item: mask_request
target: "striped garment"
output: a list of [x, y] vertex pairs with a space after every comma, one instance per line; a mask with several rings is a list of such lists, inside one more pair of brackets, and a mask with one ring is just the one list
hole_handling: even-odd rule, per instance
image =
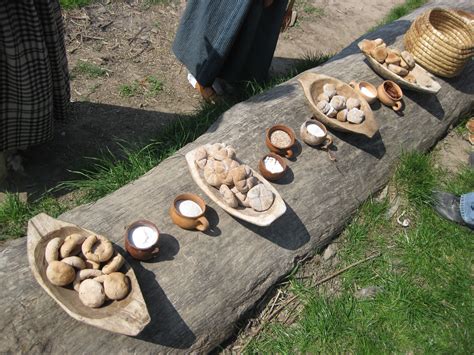
[[270, 7], [264, 8], [263, 0], [188, 0], [185, 11], [182, 17], [173, 45], [173, 50], [176, 56], [186, 67], [202, 86], [211, 86], [217, 77], [233, 82], [255, 79], [259, 81], [266, 79], [278, 38], [281, 25], [289, 0], [274, 0]]
[[11, 149], [23, 148], [44, 142], [52, 138], [54, 119], [64, 118], [66, 107], [70, 97], [67, 61], [64, 40], [64, 30], [60, 6], [58, 0], [0, 0], [0, 151]]

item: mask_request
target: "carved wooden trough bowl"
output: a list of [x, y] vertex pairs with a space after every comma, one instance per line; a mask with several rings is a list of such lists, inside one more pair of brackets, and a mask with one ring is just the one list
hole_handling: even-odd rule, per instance
[[[383, 78], [387, 80], [391, 80], [403, 87], [414, 91], [423, 92], [427, 93], [434, 94], [438, 93], [442, 86], [435, 80], [434, 80], [432, 75], [416, 63], [415, 66], [410, 72], [417, 80], [417, 83], [412, 83], [408, 81], [402, 77], [394, 73], [380, 63], [369, 55], [363, 52], [362, 52], [366, 58], [369, 64], [375, 72]], [[361, 48], [361, 42], [357, 45]]]
[[27, 251], [30, 267], [37, 281], [49, 295], [72, 317], [77, 320], [112, 332], [133, 336], [138, 335], [151, 320], [137, 280], [134, 271], [126, 261], [120, 270], [130, 279], [130, 292], [125, 298], [119, 301], [108, 301], [102, 306], [98, 308], [91, 308], [84, 305], [80, 300], [78, 294], [71, 286], [61, 287], [51, 284], [46, 275], [47, 263], [45, 259], [45, 247], [52, 238], [59, 237], [65, 237], [73, 233], [77, 233], [85, 235], [97, 234], [72, 224], [55, 219], [43, 213], [31, 219], [28, 224]]
[[[314, 114], [315, 118], [327, 126], [339, 131], [361, 134], [366, 136], [372, 138], [379, 128], [369, 104], [367, 102], [364, 97], [347, 84], [335, 78], [310, 72], [306, 72], [299, 76], [298, 80], [302, 86], [310, 108]], [[361, 109], [364, 113], [365, 117], [364, 121], [359, 124], [338, 121], [336, 118], [330, 118], [317, 108], [317, 98], [323, 91], [323, 86], [328, 83], [335, 84], [337, 93], [346, 97], [346, 99], [351, 98], [356, 98], [360, 100], [361, 104]]]
[[[239, 206], [238, 208], [233, 208], [227, 205], [224, 201], [218, 190], [207, 183], [195, 163], [195, 155], [197, 148], [185, 154], [186, 160], [193, 179], [202, 190], [208, 197], [229, 214], [247, 222], [251, 223], [258, 226], [268, 226], [281, 216], [286, 212], [286, 204], [276, 189], [261, 175], [258, 172], [251, 168], [253, 175], [267, 188], [272, 191], [275, 196], [274, 202], [268, 210], [260, 212], [253, 210], [252, 208]], [[242, 164], [243, 164], [237, 157], [235, 160]]]

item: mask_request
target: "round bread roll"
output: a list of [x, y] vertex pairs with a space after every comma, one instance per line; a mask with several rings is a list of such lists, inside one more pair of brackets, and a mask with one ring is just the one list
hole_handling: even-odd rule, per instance
[[268, 210], [272, 205], [275, 197], [272, 191], [268, 189], [262, 184], [258, 184], [248, 191], [247, 196], [251, 208], [252, 208], [256, 211], [260, 212]]

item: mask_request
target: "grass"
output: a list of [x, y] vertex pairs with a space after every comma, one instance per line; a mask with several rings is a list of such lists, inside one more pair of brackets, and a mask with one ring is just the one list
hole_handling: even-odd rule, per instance
[[140, 87], [140, 83], [137, 81], [132, 82], [134, 83], [128, 84], [124, 84], [120, 85], [119, 90], [119, 92], [120, 96], [125, 97], [132, 97], [136, 95], [139, 91]]
[[314, 6], [309, 4], [306, 4], [303, 9], [304, 12], [308, 14], [314, 15], [320, 17], [324, 16], [325, 12], [323, 8]]
[[93, 1], [91, 0], [60, 0], [60, 5], [65, 9], [71, 9], [80, 7], [85, 6], [91, 3]]
[[119, 88], [119, 92], [120, 96], [125, 97], [131, 97], [140, 95], [151, 96], [153, 97], [158, 95], [159, 93], [163, 91], [164, 85], [163, 81], [160, 80], [154, 76], [150, 75], [140, 82], [136, 80], [129, 84], [122, 84]]
[[95, 64], [79, 60], [74, 68], [73, 67], [71, 78], [73, 79], [78, 75], [83, 75], [89, 78], [97, 78], [106, 75], [107, 71], [103, 68]]
[[[472, 312], [471, 268], [473, 260], [474, 242], [471, 231], [439, 218], [428, 204], [430, 198], [425, 193], [432, 187], [464, 193], [474, 190], [474, 173], [467, 167], [454, 177], [434, 168], [429, 155], [413, 153], [403, 155], [393, 181], [406, 201], [404, 206], [409, 212], [412, 223], [406, 230], [384, 217], [389, 205], [387, 200], [380, 202], [372, 200], [365, 203], [343, 234], [338, 254], [340, 259], [339, 268], [361, 259], [374, 250], [382, 251], [382, 256], [348, 271], [342, 277], [342, 290], [338, 296], [330, 295], [294, 279], [292, 289], [297, 292], [304, 307], [296, 323], [291, 326], [271, 324], [245, 349], [250, 353], [470, 353], [473, 349], [474, 319]], [[354, 295], [356, 290], [371, 286], [380, 287], [381, 291], [371, 300], [357, 299]]]
[[428, 2], [428, 0], [406, 0], [403, 4], [396, 6], [390, 10], [388, 14], [384, 18], [381, 22], [368, 31], [371, 32], [382, 26], [395, 21], [404, 16]]
[[148, 85], [148, 89], [151, 96], [155, 96], [159, 94], [163, 89], [163, 87], [164, 85], [162, 81], [158, 79], [154, 76], [148, 76], [147, 79]]
[[0, 203], [0, 240], [2, 240], [24, 236], [28, 219], [41, 212], [45, 212], [54, 217], [62, 213], [66, 210], [66, 206], [57, 201], [56, 199], [47, 195], [32, 203], [30, 202], [20, 201], [18, 194], [7, 194], [4, 202]]

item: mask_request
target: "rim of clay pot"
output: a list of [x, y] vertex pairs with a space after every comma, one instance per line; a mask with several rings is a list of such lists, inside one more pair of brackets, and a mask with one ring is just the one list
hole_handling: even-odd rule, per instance
[[[288, 166], [285, 160], [279, 155], [272, 152], [265, 154], [260, 160], [259, 164], [259, 168], [261, 168], [269, 175], [273, 177], [278, 177], [278, 176], [283, 174], [287, 171], [288, 167]], [[270, 157], [274, 158], [280, 163], [283, 168], [283, 171], [275, 173], [270, 172], [265, 166], [265, 165], [264, 161], [266, 157]]]
[[[273, 146], [277, 149], [285, 150], [290, 148], [295, 144], [296, 138], [294, 131], [290, 127], [280, 124], [278, 124], [271, 127], [267, 130], [267, 132], [266, 136], [271, 145]], [[289, 135], [291, 140], [291, 141], [290, 145], [283, 147], [278, 147], [272, 144], [270, 138], [272, 133], [278, 130], [279, 130], [283, 131]]]
[[[193, 219], [201, 217], [205, 214], [206, 208], [206, 204], [204, 200], [202, 198], [195, 194], [191, 193], [184, 193], [177, 196], [176, 196], [173, 202], [173, 208], [178, 215], [184, 218]], [[181, 200], [190, 200], [197, 203], [200, 207], [202, 211], [202, 213], [196, 216], [192, 217], [186, 216], [180, 213], [178, 209], [176, 207], [176, 203]]]
[[[399, 85], [394, 82], [390, 80], [385, 80], [382, 85], [385, 92], [390, 98], [397, 101], [403, 98], [403, 93]], [[390, 95], [387, 89], [387, 85], [389, 85], [393, 88], [394, 88], [398, 95], [397, 97], [392, 97], [394, 96]]]
[[[147, 250], [153, 248], [159, 240], [160, 233], [156, 225], [150, 221], [148, 220], [142, 219], [136, 221], [132, 223], [126, 228], [125, 237], [126, 237], [128, 241], [130, 246], [135, 249], [142, 250]], [[150, 247], [144, 248], [137, 247], [137, 246], [133, 244], [130, 240], [130, 231], [134, 228], [139, 226], [146, 226], [150, 227], [155, 230], [157, 234], [157, 238], [155, 244]]]

